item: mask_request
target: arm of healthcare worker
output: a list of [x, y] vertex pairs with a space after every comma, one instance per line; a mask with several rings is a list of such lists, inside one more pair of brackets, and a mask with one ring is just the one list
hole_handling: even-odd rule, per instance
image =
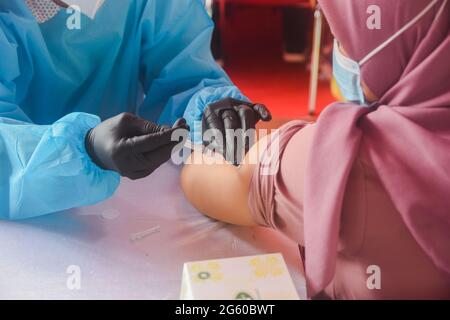
[[111, 196], [119, 184], [120, 178], [117, 173], [99, 168], [90, 158], [86, 152], [84, 144], [86, 133], [100, 122], [98, 117], [81, 113], [72, 113], [50, 125], [37, 125], [32, 123], [17, 105], [12, 102], [13, 83], [0, 81], [0, 219], [25, 219], [80, 206], [93, 204]]
[[[148, 174], [162, 163], [169, 159], [172, 145], [170, 128], [161, 127], [130, 114], [122, 114], [101, 123], [97, 116], [84, 113], [71, 113], [53, 123], [46, 125], [38, 125], [32, 122], [20, 106], [21, 97], [26, 89], [21, 72], [17, 47], [13, 37], [9, 37], [3, 32], [8, 29], [0, 28], [0, 50], [3, 54], [0, 63], [0, 219], [20, 219], [34, 217], [67, 209], [97, 203], [111, 196], [119, 184], [120, 174], [133, 178], [138, 178]], [[182, 121], [175, 124], [180, 127], [185, 127]]]
[[[192, 139], [197, 143], [202, 142], [202, 129], [218, 129], [222, 131], [223, 136], [228, 138], [224, 131], [228, 129], [253, 128], [259, 120], [267, 121], [271, 119], [270, 113], [264, 105], [251, 103], [231, 81], [224, 71], [217, 65], [212, 56], [210, 46], [211, 38], [214, 26], [204, 7], [203, 0], [157, 0], [148, 3], [145, 8], [140, 25], [142, 36], [141, 65], [141, 75], [146, 98], [138, 113], [148, 119], [159, 119], [159, 122], [171, 123], [180, 117], [184, 117], [191, 128]], [[224, 154], [227, 148], [223, 148]]]
[[[175, 142], [171, 140], [172, 132], [175, 128], [186, 128], [183, 120], [177, 121], [173, 128], [161, 127], [128, 113], [124, 113], [101, 123], [98, 117], [83, 113], [72, 113], [50, 125], [36, 125], [27, 120], [20, 108], [6, 101], [5, 97], [0, 97], [0, 161], [2, 169], [0, 173], [0, 218], [9, 219], [20, 219], [33, 217], [66, 209], [93, 204], [110, 197], [116, 189], [120, 181], [119, 174], [134, 179], [145, 177], [169, 159]], [[0, 82], [0, 92], [5, 92], [5, 85]]]
[[[0, 81], [0, 154], [0, 219], [21, 219], [34, 217], [71, 208], [94, 204], [110, 197], [116, 189], [120, 181], [120, 174], [135, 179], [146, 176], [170, 158], [171, 151], [175, 143], [171, 139], [173, 128], [160, 127], [130, 114], [123, 113], [100, 124], [99, 117], [84, 113], [72, 113], [50, 125], [38, 125], [31, 123], [19, 107], [8, 101], [10, 95], [7, 86]], [[185, 127], [183, 121], [177, 121], [175, 128]]]
[[100, 123], [100, 119], [92, 115], [81, 113], [72, 113], [49, 125], [37, 125], [33, 123], [18, 104], [21, 88], [18, 80], [21, 75], [17, 46], [12, 37], [5, 34], [6, 28], [0, 22], [0, 51], [2, 55], [0, 62], [0, 219], [25, 219], [80, 206], [93, 204], [111, 196], [119, 184], [120, 178], [118, 174], [112, 171], [103, 170], [95, 164], [85, 150], [85, 136], [88, 131]]

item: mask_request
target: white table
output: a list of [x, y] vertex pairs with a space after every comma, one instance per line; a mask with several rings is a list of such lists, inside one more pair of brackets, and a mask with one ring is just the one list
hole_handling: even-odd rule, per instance
[[[180, 169], [167, 163], [150, 177], [134, 182], [124, 179], [114, 197], [99, 205], [71, 210], [34, 219], [16, 222], [0, 221], [0, 299], [178, 299], [183, 262], [278, 252], [283, 254], [300, 296], [305, 299], [306, 293], [300, 257], [297, 245], [272, 230], [260, 228], [246, 228], [229, 226], [211, 220], [198, 213], [184, 198], [178, 182]], [[71, 275], [66, 272], [71, 265], [79, 267], [81, 289], [68, 289], [67, 280]], [[159, 225], [160, 231], [138, 240], [132, 241], [130, 235]]]

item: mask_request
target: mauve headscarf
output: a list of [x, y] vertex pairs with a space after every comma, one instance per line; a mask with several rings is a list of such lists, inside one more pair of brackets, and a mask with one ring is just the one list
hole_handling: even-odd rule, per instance
[[[450, 6], [448, 1], [438, 0], [434, 7], [415, 24], [389, 45], [362, 66], [362, 79], [380, 101], [369, 108], [349, 103], [336, 103], [328, 107], [318, 119], [317, 128], [307, 165], [304, 208], [306, 263], [306, 273], [309, 296], [313, 296], [325, 288], [334, 275], [338, 244], [340, 217], [347, 180], [362, 141], [368, 149], [369, 158], [386, 190], [407, 227], [417, 242], [438, 268], [450, 276], [450, 42]], [[386, 40], [420, 13], [432, 0], [318, 0], [334, 34], [351, 59], [358, 61]], [[369, 5], [377, 5], [381, 10], [381, 29], [369, 30], [366, 26]]]

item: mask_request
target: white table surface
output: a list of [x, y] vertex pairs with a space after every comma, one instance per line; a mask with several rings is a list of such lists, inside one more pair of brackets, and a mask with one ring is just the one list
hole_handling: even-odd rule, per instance
[[[19, 222], [0, 221], [0, 299], [179, 299], [183, 262], [279, 252], [283, 254], [300, 297], [306, 298], [305, 283], [297, 245], [274, 231], [262, 228], [247, 228], [230, 226], [208, 219], [196, 211], [184, 198], [179, 185], [179, 169], [171, 164], [166, 164], [149, 177], [138, 181], [123, 180], [114, 197], [98, 205], [76, 209]], [[67, 270], [70, 265], [79, 266], [81, 289], [70, 290], [66, 283], [69, 276]], [[156, 226], [160, 226], [160, 231], [138, 240], [132, 241], [129, 236]]]

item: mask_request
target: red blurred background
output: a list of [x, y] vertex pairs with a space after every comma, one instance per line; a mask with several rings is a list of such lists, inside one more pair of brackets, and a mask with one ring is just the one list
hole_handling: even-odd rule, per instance
[[[285, 46], [283, 38], [283, 5], [273, 5], [245, 4], [247, 0], [242, 3], [238, 0], [234, 0], [226, 8], [226, 17], [222, 25], [217, 21], [216, 25], [226, 28], [225, 32], [219, 32], [223, 37], [221, 41], [221, 58], [224, 58], [224, 67], [233, 81], [252, 101], [266, 104], [270, 109], [274, 117], [278, 119], [289, 119], [308, 118], [309, 59], [301, 63], [288, 63], [283, 60], [283, 50]], [[329, 79], [322, 79], [319, 84], [316, 116], [325, 107], [335, 100], [331, 93]], [[307, 14], [311, 14], [311, 22], [305, 31], [307, 41], [312, 43], [312, 16], [313, 8], [309, 8]], [[305, 47], [310, 47], [311, 43], [307, 43]]]

